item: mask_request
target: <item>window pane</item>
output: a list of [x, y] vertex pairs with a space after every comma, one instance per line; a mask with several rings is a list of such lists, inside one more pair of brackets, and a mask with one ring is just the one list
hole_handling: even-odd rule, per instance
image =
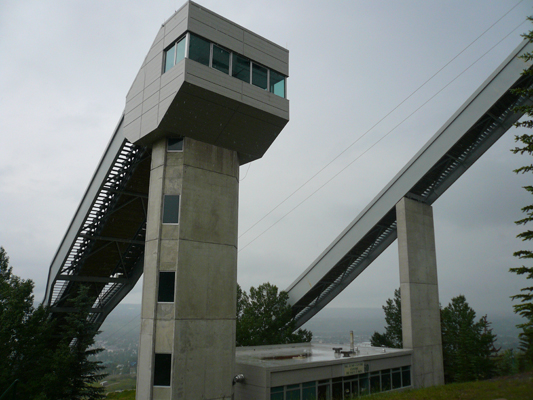
[[180, 41], [177, 42], [176, 49], [176, 59], [175, 63], [177, 64], [182, 60], [184, 59], [185, 55], [185, 47], [186, 41], [184, 36]]
[[378, 393], [381, 391], [380, 379], [379, 372], [378, 375], [372, 376], [370, 378], [370, 383], [371, 389], [370, 387], [371, 393], [370, 391], [371, 394]]
[[330, 385], [320, 385], [322, 386], [318, 386], [318, 400], [330, 400], [331, 398], [330, 389]]
[[352, 394], [352, 386], [350, 381], [348, 381], [343, 383], [344, 389], [344, 398], [349, 399]]
[[271, 70], [270, 73], [270, 92], [271, 92], [279, 96], [284, 98], [285, 96], [285, 77], [282, 75], [276, 72]]
[[311, 382], [309, 383], [305, 383], [303, 384], [302, 395], [302, 400], [316, 400], [317, 393], [316, 392], [316, 382]]
[[351, 382], [352, 386], [352, 391], [353, 397], [354, 397], [358, 396], [359, 392], [359, 382], [356, 380]]
[[250, 83], [250, 61], [246, 58], [233, 53], [232, 60], [232, 76], [237, 78], [245, 82]]
[[266, 90], [267, 88], [267, 68], [260, 66], [256, 64], [253, 64], [252, 71], [252, 84]]
[[411, 386], [411, 375], [410, 366], [405, 366], [407, 367], [402, 367], [402, 387]]
[[190, 34], [189, 58], [202, 64], [209, 66], [210, 50], [210, 42], [207, 41], [197, 36]]
[[392, 374], [392, 389], [396, 389], [401, 388], [402, 384], [401, 383], [401, 372], [399, 371], [393, 371]]
[[167, 144], [167, 150], [170, 151], [182, 151], [183, 149], [183, 143], [184, 139], [182, 138], [169, 138]]
[[175, 272], [160, 272], [159, 275], [158, 301], [159, 302], [174, 302], [175, 280]]
[[381, 377], [382, 391], [386, 391], [391, 390], [391, 372], [388, 368], [387, 370], [382, 370], [381, 373]]
[[287, 390], [285, 399], [288, 400], [301, 400], [300, 393], [300, 389], [295, 389], [297, 390]]
[[180, 195], [164, 195], [163, 216], [163, 223], [179, 223], [179, 205]]
[[171, 354], [155, 354], [154, 373], [154, 386], [170, 386], [171, 370]]
[[342, 399], [343, 397], [343, 393], [342, 382], [332, 383], [332, 398], [336, 400], [337, 399]]
[[230, 54], [229, 52], [213, 44], [213, 56], [212, 67], [229, 75]]
[[284, 400], [284, 396], [283, 392], [279, 393], [271, 393], [270, 399], [273, 400]]
[[175, 55], [176, 45], [173, 45], [172, 47], [168, 49], [165, 53], [165, 65], [164, 72], [168, 71], [171, 68], [175, 65]]
[[368, 374], [362, 374], [364, 375], [360, 375], [360, 381], [359, 379], [360, 385], [360, 395], [365, 395], [369, 394], [369, 385]]

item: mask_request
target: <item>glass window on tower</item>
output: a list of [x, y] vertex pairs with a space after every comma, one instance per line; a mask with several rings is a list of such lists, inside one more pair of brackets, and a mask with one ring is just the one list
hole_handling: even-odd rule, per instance
[[170, 224], [179, 224], [179, 211], [180, 195], [165, 195], [164, 198], [163, 211], [163, 215], [162, 222]]
[[232, 53], [232, 76], [241, 80], [245, 82], [250, 83], [250, 60], [235, 53]]
[[183, 145], [184, 139], [182, 138], [168, 138], [167, 145], [167, 151], [174, 152], [183, 151]]
[[158, 302], [165, 302], [172, 303], [174, 302], [175, 284], [175, 272], [169, 271], [160, 271], [159, 274], [158, 297]]
[[212, 67], [229, 75], [230, 65], [230, 52], [216, 45], [213, 45], [213, 52]]
[[161, 354], [155, 353], [154, 372], [154, 386], [170, 386], [171, 378], [171, 354]]
[[165, 57], [164, 72], [168, 71], [171, 68], [182, 60], [185, 56], [185, 36], [176, 42], [170, 47], [165, 51]]
[[209, 66], [210, 62], [210, 50], [211, 46], [210, 42], [193, 34], [190, 34], [189, 57], [190, 59], [198, 62], [204, 65]]
[[285, 96], [285, 76], [276, 72], [276, 71], [271, 70], [270, 73], [270, 92], [271, 92], [279, 96], [284, 98]]
[[267, 68], [264, 67], [254, 63], [252, 65], [252, 84], [266, 90], [268, 86], [267, 87], [268, 77], [268, 72]]

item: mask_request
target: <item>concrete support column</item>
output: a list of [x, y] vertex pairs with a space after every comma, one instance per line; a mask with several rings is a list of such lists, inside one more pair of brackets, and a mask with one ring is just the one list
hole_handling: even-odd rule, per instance
[[[237, 265], [238, 180], [239, 164], [236, 152], [190, 139], [185, 137], [182, 151], [167, 151], [166, 138], [153, 143], [147, 223], [141, 326], [138, 364], [137, 399], [202, 399], [216, 400], [232, 399], [235, 352], [236, 277]], [[179, 223], [163, 223], [165, 196], [179, 195]], [[169, 273], [174, 273], [174, 301], [158, 301], [159, 279], [168, 279]], [[166, 357], [171, 362], [169, 383], [157, 385], [153, 378], [161, 373], [165, 374], [166, 362], [157, 362]]]
[[404, 197], [396, 206], [400, 274], [402, 317], [403, 343], [404, 348], [413, 348], [413, 355], [412, 378], [413, 386], [418, 388], [444, 384], [441, 330], [435, 243], [432, 207], [427, 205]]

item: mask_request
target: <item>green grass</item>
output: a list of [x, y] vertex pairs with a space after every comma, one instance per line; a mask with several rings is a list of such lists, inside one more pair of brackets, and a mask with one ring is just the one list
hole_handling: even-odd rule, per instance
[[121, 390], [134, 390], [136, 387], [136, 380], [134, 376], [128, 375], [109, 375], [103, 380], [107, 381], [105, 388], [106, 393], [114, 392]]
[[493, 400], [497, 399], [514, 400], [533, 400], [533, 372], [506, 377], [503, 377], [487, 381], [482, 381], [452, 384], [442, 386], [392, 393], [385, 393], [369, 396], [373, 400]]
[[[529, 372], [512, 376], [499, 378], [487, 381], [481, 381], [447, 385], [422, 389], [399, 392], [390, 392], [367, 396], [366, 398], [370, 400], [494, 400], [498, 399], [513, 400], [533, 400], [533, 372]], [[114, 400], [135, 400], [135, 390], [128, 390], [120, 393], [110, 393], [107, 398]]]
[[135, 390], [125, 390], [127, 391], [109, 393], [107, 396], [107, 399], [114, 400], [135, 400]]

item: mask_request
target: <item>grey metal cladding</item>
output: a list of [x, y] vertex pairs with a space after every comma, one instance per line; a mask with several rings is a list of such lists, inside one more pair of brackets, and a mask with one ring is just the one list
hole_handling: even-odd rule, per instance
[[247, 85], [241, 81], [221, 72], [198, 63], [186, 60], [186, 74], [185, 79], [186, 81], [203, 87], [210, 90], [238, 101], [242, 100], [243, 85]]
[[143, 98], [143, 93], [141, 90], [138, 94], [132, 97], [127, 101], [125, 109], [125, 113], [128, 113], [137, 107], [142, 104]]
[[244, 50], [244, 46], [242, 38], [242, 30], [241, 33], [241, 37], [240, 39], [233, 36], [230, 36], [218, 31], [214, 28], [210, 26], [205, 24], [197, 19], [191, 18], [189, 21], [189, 30], [194, 33], [207, 39], [219, 45], [237, 53], [242, 54]]
[[158, 91], [148, 98], [143, 101], [143, 115], [154, 107], [158, 107], [159, 101], [159, 89]]
[[287, 76], [289, 75], [288, 66], [288, 50], [274, 44], [249, 31], [245, 31], [244, 36], [244, 55], [252, 60], [271, 68]]
[[[189, 14], [189, 30], [212, 41], [221, 45], [229, 46], [233, 41], [226, 39], [231, 38], [238, 42], [243, 42], [244, 34], [244, 28], [210, 11], [203, 8], [195, 3], [191, 3]], [[231, 50], [238, 51], [238, 49], [230, 48]]]
[[[162, 36], [160, 41], [154, 42], [147, 55], [143, 64], [145, 64], [150, 61], [157, 57], [161, 57], [161, 55], [164, 49], [164, 43], [163, 38]], [[164, 31], [161, 27], [160, 32]]]
[[164, 40], [163, 44], [163, 48], [165, 49], [169, 46], [181, 36], [188, 30], [188, 22], [189, 22], [187, 17], [186, 17], [178, 23], [172, 30], [164, 30], [166, 31]]
[[156, 129], [158, 125], [158, 105], [155, 105], [155, 106], [145, 112], [143, 112], [141, 119], [141, 132], [152, 131]]
[[189, 11], [189, 2], [187, 2], [179, 9], [168, 19], [163, 23], [164, 35], [166, 36], [182, 22], [187, 20]]
[[159, 76], [155, 81], [145, 87], [143, 94], [143, 101], [149, 98], [154, 95], [154, 94], [159, 92], [161, 83], [161, 79]]
[[126, 98], [129, 99], [133, 98], [135, 96], [143, 91], [144, 87], [144, 69], [142, 66], [141, 68], [133, 82], [127, 94]]
[[164, 50], [186, 32], [190, 31], [232, 51], [247, 56], [254, 61], [283, 74], [288, 73], [288, 51], [263, 38], [192, 2], [188, 2], [168, 20], [160, 30], [126, 99], [124, 134], [127, 139], [134, 143], [149, 145], [158, 138], [175, 135], [185, 136], [239, 152], [241, 163], [260, 158], [289, 120], [289, 104], [288, 100], [217, 70], [185, 58], [163, 74]]
[[144, 89], [151, 84], [157, 79], [161, 77], [162, 71], [162, 57], [158, 57], [153, 59], [149, 61], [144, 65], [145, 74], [145, 78]]

